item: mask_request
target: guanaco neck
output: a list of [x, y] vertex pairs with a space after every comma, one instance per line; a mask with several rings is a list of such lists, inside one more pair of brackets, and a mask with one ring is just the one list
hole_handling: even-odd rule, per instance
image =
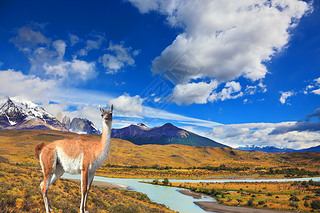
[[103, 126], [101, 138], [101, 143], [102, 149], [101, 151], [106, 153], [108, 156], [108, 154], [110, 150], [110, 146], [111, 140], [110, 141], [111, 135], [111, 122], [107, 124], [106, 124], [104, 120], [103, 122]]

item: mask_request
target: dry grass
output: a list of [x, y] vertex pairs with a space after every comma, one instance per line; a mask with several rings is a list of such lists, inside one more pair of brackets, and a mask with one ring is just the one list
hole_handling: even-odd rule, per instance
[[[236, 183], [232, 182], [226, 183], [169, 183], [170, 186], [185, 188], [197, 192], [208, 194], [217, 197], [220, 203], [233, 206], [244, 206], [258, 208], [292, 211], [297, 212], [320, 212], [320, 209], [316, 209], [312, 208], [312, 202], [320, 202], [320, 182], [309, 182], [260, 182], [254, 183], [250, 182]], [[157, 184], [163, 185], [162, 181]]]
[[[320, 169], [320, 153], [303, 153], [296, 154], [294, 153], [280, 154], [257, 152], [252, 153], [244, 151], [235, 150], [230, 148], [199, 147], [180, 145], [145, 145], [139, 146], [127, 141], [119, 139], [112, 139], [110, 155], [102, 168], [98, 170], [97, 174], [110, 177], [160, 178], [162, 177], [177, 178], [199, 178], [219, 176], [238, 175], [266, 175], [270, 168], [277, 168], [294, 167], [303, 168], [312, 171], [319, 171]], [[77, 138], [82, 137], [96, 141], [100, 140], [100, 135], [80, 135], [69, 132], [63, 132], [48, 130], [0, 130], [0, 143], [1, 147], [0, 154], [1, 158], [6, 159], [12, 163], [18, 162], [20, 164], [38, 166], [38, 162], [34, 156], [34, 148], [37, 143], [43, 142], [47, 143], [64, 138]], [[205, 169], [199, 169], [196, 167], [207, 167], [205, 166], [217, 167], [222, 166], [236, 170], [221, 170], [217, 171]], [[107, 165], [118, 165], [123, 167], [111, 167]], [[272, 176], [283, 177], [284, 175], [275, 174]], [[157, 169], [160, 167], [167, 167], [170, 169]], [[131, 167], [139, 164], [139, 168]], [[244, 170], [240, 168], [247, 168]]]
[[[42, 196], [40, 190], [40, 183], [42, 180], [42, 174], [39, 172], [37, 167], [24, 166], [6, 163], [0, 163], [0, 212], [45, 212]], [[90, 212], [120, 212], [140, 212], [144, 213], [155, 212], [174, 212], [159, 204], [153, 203], [146, 195], [137, 192], [104, 188], [93, 187], [90, 191], [88, 198], [88, 208]], [[56, 212], [73, 212], [77, 213], [80, 205], [80, 186], [75, 182], [67, 180], [58, 180], [55, 185], [50, 186], [48, 194], [52, 206]]]

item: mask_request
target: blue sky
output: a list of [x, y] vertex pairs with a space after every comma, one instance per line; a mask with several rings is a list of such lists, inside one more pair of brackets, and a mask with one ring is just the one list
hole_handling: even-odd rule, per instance
[[14, 1], [0, 0], [0, 97], [18, 96], [42, 105], [53, 114], [61, 112], [72, 117], [87, 117], [101, 128], [98, 105], [115, 104], [114, 127], [118, 128], [134, 123], [142, 122], [152, 127], [170, 122], [178, 126], [234, 147], [242, 145], [271, 145], [294, 148], [304, 148], [320, 145], [320, 5], [319, 1], [280, 0], [258, 1], [247, 0], [235, 1], [162, 1], [158, 0], [150, 1], [137, 0], [119, 1]]

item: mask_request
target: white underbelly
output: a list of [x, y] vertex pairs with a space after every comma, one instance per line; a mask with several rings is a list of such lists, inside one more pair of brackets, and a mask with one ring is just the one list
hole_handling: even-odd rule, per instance
[[72, 158], [66, 155], [62, 152], [58, 152], [58, 162], [62, 167], [65, 172], [72, 174], [79, 174], [81, 173], [82, 165], [82, 156], [84, 155], [80, 154], [77, 158]]

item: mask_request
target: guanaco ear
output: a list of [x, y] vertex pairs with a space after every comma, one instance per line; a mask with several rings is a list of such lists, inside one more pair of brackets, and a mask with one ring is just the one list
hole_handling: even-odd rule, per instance
[[102, 114], [104, 111], [100, 105], [99, 104], [99, 108]]
[[113, 103], [111, 106], [111, 112], [113, 112]]

